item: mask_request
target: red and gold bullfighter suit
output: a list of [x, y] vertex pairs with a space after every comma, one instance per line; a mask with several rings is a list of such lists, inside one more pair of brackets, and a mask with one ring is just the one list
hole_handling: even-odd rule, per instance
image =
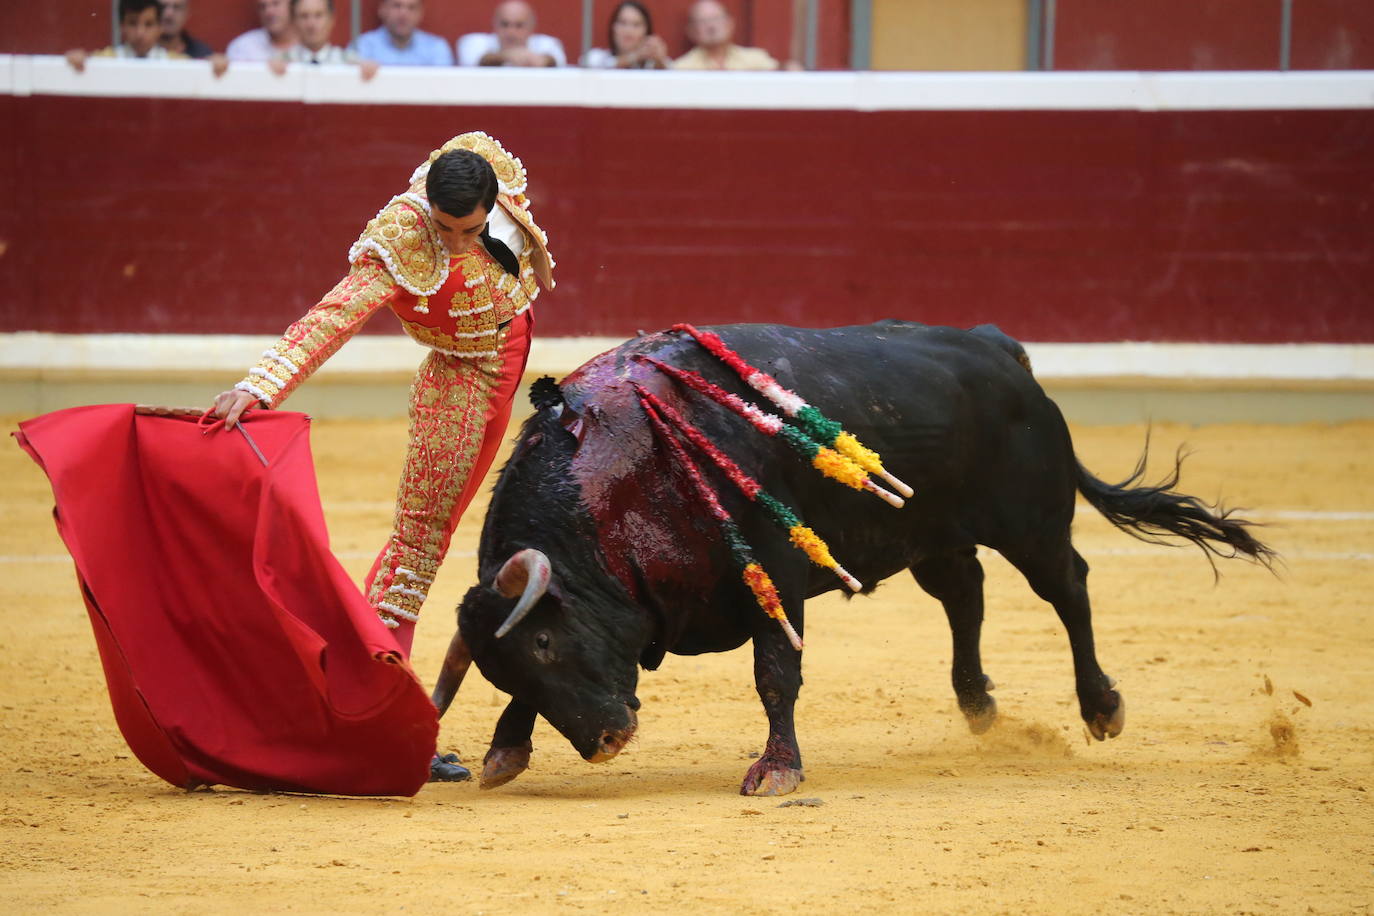
[[[408, 449], [398, 491], [394, 530], [366, 579], [367, 598], [408, 654], [416, 619], [458, 522], [494, 458], [507, 425], [529, 351], [532, 324], [531, 305], [541, 289], [553, 287], [546, 236], [530, 215], [523, 164], [486, 133], [470, 132], [449, 140], [412, 174], [409, 189], [391, 200], [368, 224], [348, 254], [352, 269], [345, 278], [276, 342], [237, 387], [274, 409], [382, 306], [391, 307], [410, 336], [429, 349], [411, 385]], [[468, 252], [450, 256], [433, 224], [424, 184], [431, 163], [445, 152], [462, 148], [477, 152], [491, 164], [499, 183], [497, 202], [488, 220], [493, 236], [506, 236], [519, 261], [519, 277], [512, 276], [479, 244]]]

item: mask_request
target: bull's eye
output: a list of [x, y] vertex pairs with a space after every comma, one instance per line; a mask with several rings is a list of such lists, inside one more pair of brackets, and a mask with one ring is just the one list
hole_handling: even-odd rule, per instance
[[554, 661], [555, 655], [551, 648], [551, 636], [548, 631], [542, 630], [536, 633], [534, 638], [535, 648], [533, 653], [536, 659], [541, 662], [548, 663]]

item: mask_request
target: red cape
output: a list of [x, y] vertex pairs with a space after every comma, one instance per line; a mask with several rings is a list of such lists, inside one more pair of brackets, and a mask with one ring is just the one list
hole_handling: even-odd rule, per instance
[[61, 410], [20, 424], [19, 443], [45, 469], [54, 490], [57, 528], [73, 558], [98, 645], [117, 722], [138, 760], [166, 781], [186, 788], [215, 783], [245, 788], [355, 795], [413, 795], [425, 784], [438, 732], [437, 713], [391, 635], [330, 551], [309, 449], [307, 416], [290, 412], [253, 412], [244, 427], [268, 463], [265, 467], [246, 437], [221, 427], [205, 435], [192, 419], [136, 415], [131, 404]]

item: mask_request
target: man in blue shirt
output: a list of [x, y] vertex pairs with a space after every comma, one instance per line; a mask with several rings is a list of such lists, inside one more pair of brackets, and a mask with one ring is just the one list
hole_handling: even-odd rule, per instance
[[378, 13], [383, 26], [358, 36], [354, 44], [354, 49], [359, 57], [385, 65], [396, 66], [453, 66], [452, 52], [447, 41], [439, 36], [417, 29], [423, 15], [423, 0], [381, 0]]

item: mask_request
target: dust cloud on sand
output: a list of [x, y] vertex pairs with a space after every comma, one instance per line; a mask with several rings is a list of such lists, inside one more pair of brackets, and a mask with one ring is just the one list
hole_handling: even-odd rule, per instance
[[[820, 598], [807, 609], [805, 684], [796, 717], [808, 777], [791, 804], [734, 794], [767, 735], [747, 652], [668, 660], [641, 678], [641, 737], [614, 762], [592, 767], [541, 723], [530, 770], [504, 788], [484, 793], [471, 784], [430, 785], [413, 799], [364, 799], [178, 790], [157, 780], [131, 758], [110, 715], [99, 662], [68, 560], [52, 529], [48, 483], [17, 447], [0, 451], [5, 490], [0, 536], [4, 597], [0, 634], [0, 910], [7, 912], [423, 912], [484, 913], [602, 911], [753, 914], [834, 908], [891, 913], [1360, 913], [1374, 901], [1374, 622], [1368, 597], [1374, 587], [1374, 425], [1154, 427], [1155, 444], [1187, 441], [1195, 453], [1183, 470], [1186, 491], [1249, 507], [1287, 563], [1279, 577], [1241, 563], [1223, 563], [1220, 585], [1197, 551], [1140, 544], [1081, 509], [1076, 540], [1089, 565], [1099, 657], [1128, 703], [1124, 734], [1105, 743], [1084, 739], [1065, 636], [1054, 614], [997, 555], [988, 553], [984, 658], [1003, 720], [982, 737], [968, 734], [949, 691], [949, 637], [941, 608], [898, 575], [867, 599]], [[405, 424], [317, 422], [313, 442], [334, 549], [360, 579], [387, 531]], [[471, 582], [483, 504], [475, 504], [460, 530], [418, 632], [414, 665], [428, 685], [438, 671], [459, 597]], [[505, 698], [474, 673], [443, 724], [442, 745], [477, 766]], [[1074, 429], [1080, 459], [1106, 480], [1131, 469], [1145, 433], [1138, 427]]]

